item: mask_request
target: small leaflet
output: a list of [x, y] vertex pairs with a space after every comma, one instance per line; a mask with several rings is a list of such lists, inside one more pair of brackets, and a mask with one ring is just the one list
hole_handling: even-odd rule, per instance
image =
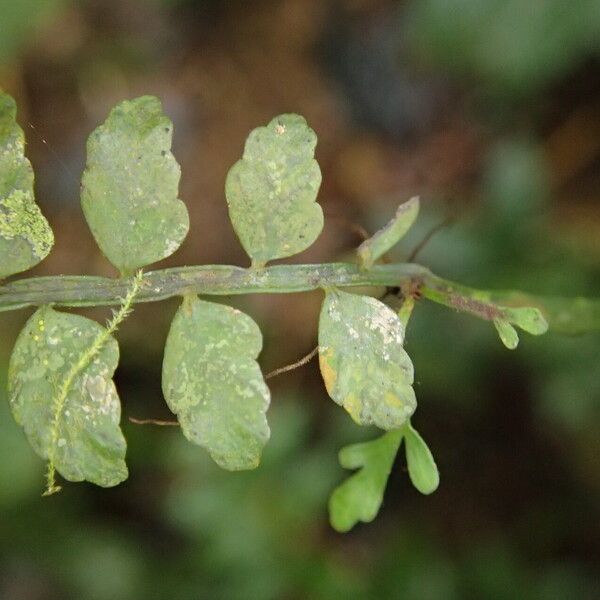
[[185, 437], [192, 442], [205, 448], [220, 467], [230, 470], [252, 469], [258, 467], [262, 449], [271, 435], [265, 414], [270, 403], [270, 395], [256, 359], [262, 349], [262, 336], [256, 323], [247, 315], [229, 306], [203, 301], [194, 296], [186, 297], [174, 318], [166, 343], [162, 379], [163, 392], [169, 408], [176, 414]]
[[59, 312], [45, 305], [28, 320], [18, 338], [9, 363], [9, 399], [12, 412], [17, 423], [22, 426], [33, 449], [68, 481], [88, 481], [104, 487], [114, 486], [126, 479], [128, 474], [125, 462], [126, 443], [119, 426], [121, 411], [120, 402], [112, 377], [118, 363], [119, 351], [117, 341], [109, 335], [88, 364], [82, 358], [106, 331], [99, 323], [78, 315]]
[[358, 247], [357, 252], [360, 266], [364, 269], [370, 269], [377, 260], [391, 249], [408, 231], [415, 221], [418, 215], [420, 203], [418, 197], [414, 197], [399, 206], [394, 216], [383, 228], [379, 230], [370, 238], [366, 240]]
[[405, 450], [408, 470], [411, 481], [416, 489], [421, 493], [427, 495], [433, 493], [439, 485], [439, 475], [437, 467], [431, 452], [423, 439], [420, 435], [412, 426], [409, 422], [404, 429]]
[[188, 211], [178, 196], [180, 168], [171, 152], [172, 123], [163, 113], [160, 101], [156, 97], [144, 96], [133, 100], [121, 102], [110, 113], [106, 121], [90, 135], [87, 145], [87, 164], [82, 180], [82, 207], [89, 226], [100, 248], [109, 261], [125, 275], [169, 256], [179, 248], [189, 229]]
[[519, 340], [518, 334], [514, 327], [507, 321], [503, 319], [497, 319], [493, 320], [494, 325], [503, 344], [509, 349], [514, 349], [517, 347]]
[[407, 325], [415, 306], [415, 297], [409, 296], [404, 298], [401, 305], [397, 310], [398, 316], [405, 330], [406, 330]]
[[355, 444], [345, 447], [340, 451], [339, 458], [341, 466], [347, 469], [361, 469], [335, 489], [330, 498], [329, 505], [330, 521], [333, 528], [340, 532], [347, 532], [360, 521], [365, 522], [372, 522], [377, 515], [381, 506], [388, 478], [403, 436], [403, 430], [388, 431], [377, 439], [363, 443]]
[[539, 309], [534, 307], [518, 307], [520, 308], [503, 307], [502, 309], [507, 321], [527, 332], [533, 335], [541, 335], [547, 332], [548, 328], [548, 323]]
[[329, 395], [335, 402], [344, 407], [354, 420], [361, 425], [375, 425], [386, 430], [396, 429], [402, 426], [416, 409], [416, 399], [412, 385], [414, 377], [412, 362], [402, 346], [404, 338], [404, 327], [397, 314], [380, 301], [372, 297], [356, 295], [336, 290], [327, 291], [321, 310], [319, 326], [319, 359], [321, 372]]
[[323, 227], [323, 212], [316, 199], [321, 182], [320, 168], [313, 155], [317, 141], [314, 131], [309, 128], [304, 118], [294, 114], [284, 114], [273, 119], [267, 126], [254, 129], [247, 138], [243, 156], [229, 171], [225, 189], [231, 222], [242, 245], [255, 266], [259, 267], [271, 260], [292, 256], [308, 248], [319, 235]]
[[27, 270], [42, 261], [49, 253], [54, 243], [52, 230], [34, 200], [34, 174], [30, 163], [24, 155], [25, 140], [23, 131], [16, 122], [16, 104], [12, 97], [0, 91], [0, 279]]

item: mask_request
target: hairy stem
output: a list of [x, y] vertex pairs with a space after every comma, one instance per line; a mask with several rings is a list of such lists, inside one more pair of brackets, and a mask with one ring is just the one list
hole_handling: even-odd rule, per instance
[[106, 328], [102, 330], [92, 343], [73, 365], [59, 386], [52, 402], [52, 416], [50, 449], [48, 460], [46, 478], [46, 488], [43, 495], [48, 496], [60, 491], [61, 487], [56, 484], [55, 476], [56, 472], [56, 455], [58, 444], [60, 421], [66, 402], [69, 393], [77, 376], [86, 368], [102, 349], [107, 341], [127, 316], [131, 313], [134, 300], [140, 289], [143, 277], [141, 269], [132, 279], [126, 294], [120, 301], [121, 307], [114, 312], [112, 319], [108, 322]]
[[[499, 306], [536, 306], [543, 312], [553, 330], [568, 333], [578, 333], [592, 329], [600, 329], [600, 300], [581, 298], [542, 298], [515, 291], [495, 292], [472, 289], [440, 278], [423, 266], [411, 263], [378, 264], [367, 270], [361, 270], [357, 265], [349, 263], [324, 263], [297, 265], [278, 265], [248, 269], [234, 266], [210, 265], [169, 268], [145, 273], [134, 302], [151, 302], [188, 294], [213, 295], [233, 295], [257, 293], [290, 293], [337, 287], [387, 286], [414, 290], [431, 300], [490, 321], [499, 316]], [[50, 304], [75, 307], [119, 305], [131, 286], [131, 278], [114, 279], [90, 276], [52, 276], [21, 279], [0, 287], [0, 311]]]

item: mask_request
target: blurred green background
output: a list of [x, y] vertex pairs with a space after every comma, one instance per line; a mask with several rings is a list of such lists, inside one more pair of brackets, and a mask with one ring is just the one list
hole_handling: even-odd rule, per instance
[[[195, 1], [191, 0], [0, 0], [0, 86], [16, 97], [34, 169], [39, 203], [56, 231], [57, 247], [35, 273], [115, 274], [94, 245], [77, 202], [86, 138], [118, 100], [144, 94], [158, 94], [175, 125], [174, 153], [182, 166], [181, 196], [191, 212], [191, 232], [182, 249], [164, 264], [247, 263], [228, 222], [223, 190], [225, 173], [240, 155], [248, 131], [284, 111], [304, 114], [320, 138], [317, 153], [324, 179], [319, 198], [327, 217], [324, 234], [296, 263], [347, 258], [358, 242], [356, 223], [373, 231], [389, 218], [400, 199], [421, 195], [422, 217], [392, 258], [402, 260], [431, 227], [449, 215], [454, 220], [425, 247], [418, 260], [446, 277], [479, 287], [512, 287], [543, 294], [600, 296], [600, 3], [596, 0], [410, 0]], [[9, 600], [84, 599], [209, 599], [397, 598], [405, 600], [501, 599], [591, 599], [600, 597], [600, 437], [596, 431], [600, 410], [600, 335], [523, 337], [516, 352], [505, 351], [490, 325], [421, 302], [408, 331], [407, 348], [415, 364], [419, 407], [414, 420], [436, 457], [443, 481], [433, 497], [421, 497], [409, 484], [403, 458], [397, 461], [378, 520], [340, 536], [327, 525], [327, 497], [345, 476], [335, 456], [342, 445], [374, 436], [374, 431], [360, 430], [326, 397], [316, 363], [272, 380], [271, 440], [259, 469], [249, 473], [223, 473], [173, 428], [136, 427], [126, 417], [169, 418], [159, 389], [162, 349], [176, 302], [140, 306], [119, 334], [123, 358], [115, 379], [122, 399], [131, 479], [114, 490], [73, 483], [52, 498], [42, 500], [43, 466], [12, 419], [5, 398], [6, 361], [28, 311], [0, 315], [0, 598]], [[298, 358], [314, 347], [320, 294], [231, 298], [261, 324], [266, 339], [261, 361], [265, 372]], [[89, 310], [85, 314], [103, 321], [107, 310]]]

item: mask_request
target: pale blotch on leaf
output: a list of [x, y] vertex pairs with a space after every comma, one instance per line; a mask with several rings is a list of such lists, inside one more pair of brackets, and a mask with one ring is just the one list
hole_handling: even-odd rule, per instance
[[[118, 363], [119, 353], [117, 342], [110, 335], [92, 360], [80, 369], [76, 368], [86, 353], [106, 330], [96, 322], [78, 315], [59, 312], [47, 306], [38, 309], [28, 321], [18, 337], [9, 365], [9, 401], [15, 420], [22, 426], [31, 445], [38, 455], [52, 462], [54, 468], [68, 481], [88, 481], [104, 487], [114, 486], [128, 478], [125, 462], [126, 443], [119, 426], [121, 407], [112, 377]], [[72, 379], [65, 389], [66, 394], [59, 407], [54, 403], [58, 392], [71, 375]]]
[[173, 319], [165, 349], [162, 379], [163, 392], [169, 407], [176, 415], [186, 438], [208, 450], [215, 462], [225, 469], [232, 470], [252, 469], [258, 466], [262, 449], [271, 435], [265, 414], [270, 403], [270, 395], [256, 359], [262, 348], [262, 336], [256, 323], [247, 315], [231, 307], [201, 300], [194, 296], [186, 298]]
[[160, 101], [156, 97], [146, 96], [129, 101], [120, 102], [110, 113], [106, 121], [90, 135], [87, 146], [87, 163], [82, 182], [82, 208], [93, 235], [105, 256], [123, 273], [128, 273], [169, 256], [177, 250], [186, 236], [189, 228], [189, 219], [186, 207], [178, 197], [180, 169], [171, 152], [172, 123], [163, 113]]
[[229, 170], [225, 189], [231, 222], [242, 245], [252, 260], [253, 265], [260, 266], [271, 260], [291, 256], [308, 248], [319, 235], [323, 227], [323, 212], [316, 199], [321, 182], [321, 171], [313, 155], [317, 139], [313, 130], [309, 128], [304, 118], [294, 114], [284, 114], [273, 119], [267, 126], [255, 129], [248, 136], [242, 158]]
[[14, 100], [8, 95], [0, 91], [0, 279], [26, 270], [34, 266], [46, 257], [52, 248], [54, 241], [52, 230], [35, 202], [33, 189], [34, 179], [32, 168], [28, 160], [24, 155], [24, 135], [16, 120], [16, 106]]
[[401, 430], [387, 432], [377, 439], [367, 442], [351, 445], [342, 449], [339, 454], [340, 464], [347, 469], [361, 469], [335, 489], [330, 498], [329, 505], [330, 521], [332, 526], [339, 532], [349, 531], [358, 521], [371, 522], [376, 517], [382, 503], [387, 481], [393, 465], [403, 434]]
[[407, 464], [410, 479], [416, 489], [423, 494], [428, 495], [434, 492], [439, 485], [439, 473], [432, 454], [426, 443], [417, 431], [416, 431], [409, 422], [404, 429], [404, 439]]
[[400, 428], [413, 413], [416, 407], [416, 399], [412, 385], [414, 377], [412, 362], [402, 346], [404, 338], [404, 327], [397, 314], [384, 304], [373, 298], [335, 290], [327, 292], [321, 311], [319, 325], [319, 356], [320, 368], [328, 393], [335, 402], [344, 407], [355, 421], [362, 425], [375, 425], [388, 430]]
[[419, 197], [414, 197], [399, 206], [394, 216], [383, 228], [379, 230], [370, 238], [366, 240], [358, 247], [357, 252], [358, 257], [361, 268], [366, 269], [371, 268], [376, 261], [393, 247], [406, 234], [417, 218], [419, 210]]

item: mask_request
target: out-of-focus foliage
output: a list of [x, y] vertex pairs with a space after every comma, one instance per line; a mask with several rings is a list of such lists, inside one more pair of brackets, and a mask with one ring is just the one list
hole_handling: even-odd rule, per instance
[[410, 23], [406, 26], [419, 53], [456, 74], [473, 76], [483, 81], [493, 93], [500, 96], [511, 95], [521, 96], [533, 93], [552, 80], [560, 76], [592, 53], [600, 54], [600, 8], [596, 0], [580, 0], [570, 3], [559, 0], [545, 0], [539, 3], [528, 0], [461, 0], [450, 2], [443, 0], [424, 0], [409, 4]]
[[35, 35], [40, 26], [54, 18], [60, 13], [60, 9], [66, 5], [68, 0], [20, 0], [16, 1], [10, 0], [0, 0], [0, 65], [10, 59], [26, 44], [30, 37]]

